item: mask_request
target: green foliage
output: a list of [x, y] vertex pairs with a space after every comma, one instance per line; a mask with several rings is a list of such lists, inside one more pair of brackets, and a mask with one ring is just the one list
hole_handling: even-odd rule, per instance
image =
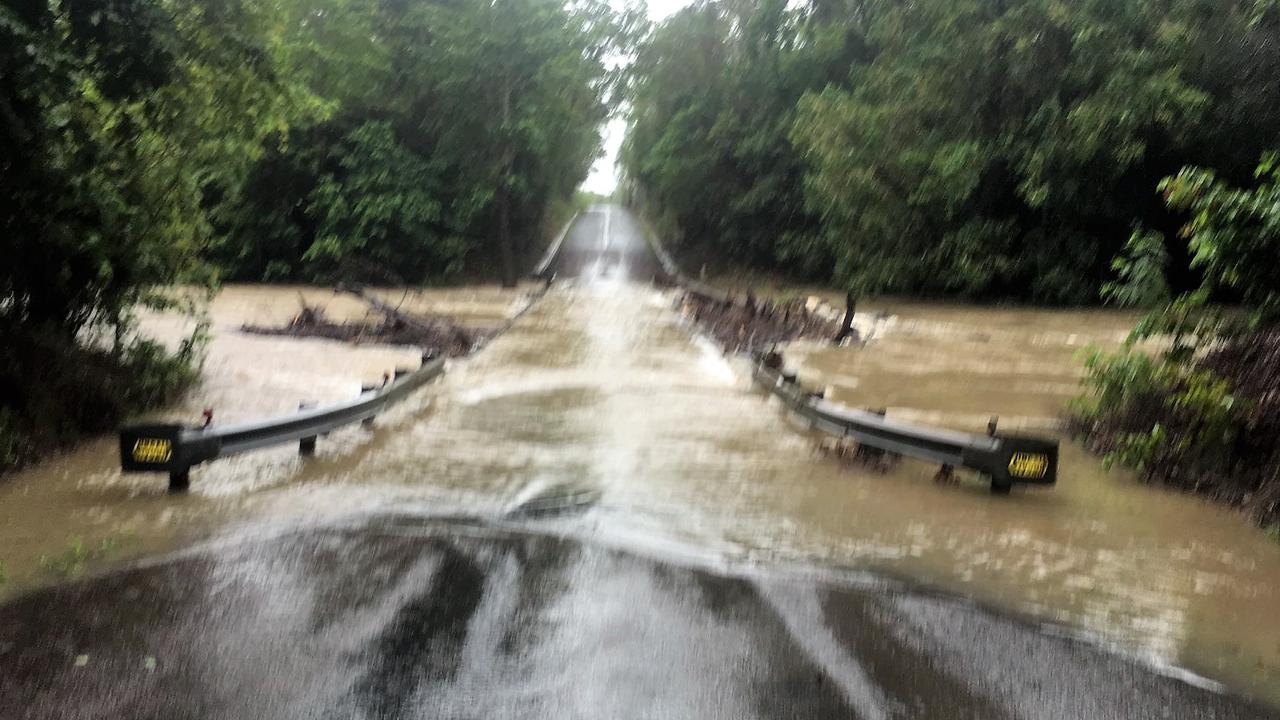
[[1163, 236], [1151, 231], [1135, 230], [1126, 244], [1124, 255], [1113, 260], [1111, 267], [1117, 274], [1118, 280], [1106, 283], [1102, 287], [1103, 298], [1122, 307], [1154, 307], [1171, 299], [1166, 274], [1166, 270], [1169, 262]]
[[296, 114], [294, 98], [263, 62], [269, 41], [262, 29], [268, 25], [256, 10], [236, 2], [157, 3], [150, 0], [92, 0], [52, 4], [43, 12], [26, 12], [27, 4], [0, 3], [0, 108], [0, 167], [0, 226], [4, 226], [5, 264], [0, 267], [0, 321], [72, 334], [89, 323], [112, 320], [137, 303], [150, 286], [203, 279], [198, 255], [209, 236], [208, 208], [239, 182], [266, 137]]
[[1207, 288], [1225, 288], [1238, 292], [1240, 298], [1256, 311], [1259, 320], [1271, 320], [1280, 315], [1280, 231], [1280, 169], [1275, 153], [1265, 156], [1255, 172], [1259, 182], [1255, 188], [1240, 189], [1220, 180], [1213, 170], [1188, 167], [1159, 184], [1170, 207], [1188, 213], [1191, 218], [1180, 234], [1188, 239], [1193, 265], [1203, 273]]
[[286, 3], [281, 13], [291, 20], [281, 35], [277, 57], [284, 75], [298, 78], [326, 111], [325, 116], [294, 128], [259, 156], [240, 189], [216, 215], [222, 236], [214, 242], [214, 260], [236, 278], [325, 280], [348, 278], [402, 283], [440, 280], [459, 274], [468, 260], [484, 264], [501, 259], [503, 279], [510, 282], [536, 245], [549, 210], [570, 198], [600, 150], [599, 125], [607, 115], [605, 100], [613, 85], [603, 61], [625, 34], [625, 20], [595, 0], [563, 6], [530, 0], [493, 4], [476, 1], [403, 4], [358, 0], [325, 0], [318, 9], [314, 3]]
[[[1198, 55], [1226, 29], [1251, 42], [1258, 34], [1234, 8], [1206, 13], [1200, 2], [1086, 3], [1066, 7], [1047, 0], [1003, 2], [930, 0], [884, 8], [873, 22], [872, 33], [881, 48], [873, 63], [855, 70], [851, 89], [830, 89], [805, 99], [793, 136], [814, 167], [809, 179], [814, 206], [827, 217], [849, 284], [867, 291], [916, 291], [1021, 297], [1043, 302], [1085, 302], [1093, 297], [1135, 219], [1160, 219], [1147, 194], [1165, 166], [1195, 157], [1209, 144], [1205, 136], [1231, 129], [1208, 127], [1208, 111], [1224, 78], [1201, 75], [1189, 56]], [[1239, 137], [1256, 148], [1260, 138]]]
[[1165, 471], [1170, 465], [1204, 463], [1209, 459], [1223, 460], [1245, 428], [1249, 404], [1233, 393], [1228, 382], [1213, 373], [1177, 361], [1160, 358], [1130, 349], [1120, 353], [1108, 354], [1095, 351], [1087, 356], [1085, 384], [1091, 395], [1077, 402], [1076, 408], [1087, 423], [1107, 426], [1109, 431], [1107, 462], [1119, 462], [1144, 472]]
[[633, 201], [655, 216], [665, 230], [676, 231], [671, 239], [677, 251], [706, 255], [713, 262], [764, 267], [781, 265], [798, 274], [823, 276], [830, 269], [826, 249], [816, 240], [817, 218], [805, 211], [801, 179], [805, 168], [787, 136], [797, 100], [805, 93], [841, 76], [851, 51], [843, 26], [821, 23], [804, 9], [791, 9], [781, 0], [755, 0], [746, 3], [704, 2], [682, 10], [647, 34], [632, 69], [631, 128], [621, 155]]
[[[1280, 434], [1276, 402], [1280, 395], [1280, 334], [1275, 323], [1278, 304], [1276, 263], [1280, 198], [1273, 156], [1267, 156], [1257, 169], [1258, 187], [1240, 190], [1220, 180], [1212, 171], [1188, 167], [1159, 184], [1169, 206], [1190, 216], [1180, 235], [1186, 240], [1192, 263], [1202, 274], [1202, 287], [1153, 309], [1134, 331], [1133, 338], [1153, 338], [1165, 347], [1158, 357], [1129, 350], [1116, 354], [1095, 353], [1088, 358], [1086, 385], [1092, 394], [1076, 403], [1091, 443], [1108, 452], [1108, 458], [1173, 483], [1208, 489], [1230, 501], [1249, 505], [1254, 516], [1265, 522], [1280, 516], [1280, 455], [1275, 451]], [[1131, 240], [1129, 256], [1116, 262], [1121, 281], [1108, 289], [1118, 299], [1157, 299], [1145, 286], [1154, 285], [1166, 240], [1156, 232], [1138, 231]], [[1230, 313], [1209, 304], [1214, 293], [1233, 293], [1245, 303]]]
[[207, 327], [201, 322], [191, 336], [182, 341], [177, 352], [170, 352], [157, 343], [126, 332], [117, 350], [83, 347], [57, 333], [14, 333], [0, 349], [0, 394], [9, 399], [0, 413], [0, 472], [26, 463], [41, 453], [76, 440], [81, 434], [114, 430], [124, 417], [172, 401], [198, 379], [203, 347], [208, 338]]
[[108, 429], [126, 413], [165, 399], [191, 382], [199, 349], [192, 343], [172, 357], [155, 344], [135, 339], [105, 351], [97, 340], [115, 327], [118, 342], [127, 336], [132, 309], [154, 297], [152, 290], [178, 281], [199, 284], [212, 280], [199, 256], [212, 231], [208, 212], [240, 180], [266, 137], [300, 113], [293, 95], [263, 61], [271, 40], [258, 8], [235, 1], [169, 3], [146, 0], [91, 0], [45, 4], [0, 1], [0, 188], [0, 335], [0, 402], [5, 410], [0, 467], [10, 467], [83, 432]]
[[[1280, 55], [1267, 51], [1280, 40], [1280, 18], [1271, 4], [1182, 0], [1067, 3], [1050, 0], [922, 0], [910, 3], [827, 0], [802, 3], [710, 1], [683, 10], [650, 34], [636, 57], [632, 126], [623, 155], [636, 203], [689, 244], [702, 244], [747, 264], [826, 273], [858, 293], [897, 292], [1069, 303], [1093, 302], [1136, 225], [1169, 229], [1178, 221], [1153, 191], [1158, 180], [1188, 163], [1202, 163], [1231, 178], [1244, 177], [1259, 152], [1280, 142], [1280, 86], [1266, 79], [1280, 76]], [[1163, 279], [1175, 293], [1195, 284], [1181, 252], [1162, 256], [1149, 233], [1136, 234], [1113, 299], [1142, 305], [1158, 301]]]
[[121, 394], [121, 416], [172, 401], [179, 393], [192, 385], [198, 378], [198, 360], [202, 356], [197, 348], [204, 343], [193, 336], [184, 341], [178, 353], [170, 354], [161, 344], [145, 339], [136, 339], [126, 348], [121, 359], [122, 372], [134, 379]]
[[359, 257], [421, 280], [446, 277], [460, 270], [466, 246], [462, 238], [436, 230], [449, 225], [444, 218], [446, 210], [441, 203], [445, 167], [413, 152], [398, 141], [389, 123], [369, 121], [354, 129], [331, 149], [329, 160], [338, 170], [322, 176], [310, 194], [310, 210], [317, 223], [315, 239], [301, 257], [316, 266], [336, 266], [348, 257]]

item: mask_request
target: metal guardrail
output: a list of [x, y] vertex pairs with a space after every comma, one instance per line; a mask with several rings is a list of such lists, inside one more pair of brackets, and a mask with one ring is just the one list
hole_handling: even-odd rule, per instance
[[171, 491], [185, 491], [189, 486], [189, 473], [193, 466], [219, 458], [298, 440], [300, 453], [307, 456], [314, 453], [316, 438], [345, 425], [370, 420], [389, 405], [403, 399], [444, 371], [445, 358], [426, 354], [417, 370], [396, 370], [394, 378], [379, 386], [366, 386], [358, 398], [322, 408], [305, 408], [290, 416], [226, 426], [195, 427], [172, 424], [154, 424], [127, 426], [119, 434], [122, 471], [130, 473], [156, 472], [169, 474]]
[[569, 231], [582, 213], [576, 211], [567, 222], [558, 235], [548, 247], [543, 256], [531, 273], [531, 277], [546, 279], [553, 262], [558, 255], [563, 242]]
[[690, 294], [715, 302], [725, 304], [730, 304], [734, 302], [734, 298], [731, 294], [704, 283], [692, 279], [683, 274], [674, 260], [658, 240], [655, 234], [646, 227], [645, 236], [648, 240], [650, 246], [667, 276], [667, 280]]
[[[807, 391], [796, 382], [796, 375], [783, 371], [781, 355], [767, 353], [758, 358], [754, 374], [755, 380], [781, 398], [792, 411], [809, 421], [812, 427], [837, 437], [853, 439], [863, 446], [886, 452], [940, 463], [939, 478], [949, 478], [956, 466], [970, 469], [990, 478], [992, 493], [1007, 494], [1015, 483], [1056, 484], [1059, 443], [1054, 439], [996, 432], [994, 424], [986, 436], [915, 425], [887, 419], [882, 413], [859, 410], [827, 401], [820, 394]], [[686, 277], [653, 234], [646, 233], [656, 256], [672, 282], [689, 293], [711, 301], [728, 304], [735, 301], [730, 294]]]
[[828, 401], [799, 385], [794, 374], [786, 372], [781, 368], [780, 358], [766, 354], [758, 361], [754, 373], [755, 380], [781, 399], [793, 411], [810, 422], [812, 427], [837, 437], [854, 439], [863, 446], [941, 464], [940, 477], [949, 477], [953, 468], [962, 467], [974, 470], [990, 478], [992, 493], [1006, 494], [1015, 483], [1050, 484], [1056, 483], [1059, 443], [1052, 439], [994, 432], [986, 436], [920, 426], [887, 419], [881, 413], [859, 410]]

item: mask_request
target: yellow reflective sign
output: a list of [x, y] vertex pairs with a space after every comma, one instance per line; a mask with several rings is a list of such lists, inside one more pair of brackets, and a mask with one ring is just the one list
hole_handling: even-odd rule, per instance
[[172, 444], [170, 440], [159, 438], [140, 438], [134, 444], [132, 455], [134, 461], [144, 463], [163, 463], [169, 461], [172, 456]]
[[1037, 453], [1014, 453], [1010, 459], [1008, 467], [1010, 474], [1015, 477], [1034, 479], [1043, 478], [1047, 473], [1050, 461], [1046, 455]]

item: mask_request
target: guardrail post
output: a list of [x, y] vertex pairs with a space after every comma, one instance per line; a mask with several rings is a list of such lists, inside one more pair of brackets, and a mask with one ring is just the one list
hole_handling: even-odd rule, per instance
[[[1013, 486], [1012, 480], [1005, 478], [998, 478], [993, 476], [991, 481], [990, 492], [995, 495], [1005, 495], [1010, 494]], [[996, 436], [999, 420], [998, 416], [992, 416], [989, 420], [987, 427], [987, 434], [990, 438]]]
[[[308, 457], [314, 456], [316, 449], [317, 436], [302, 437], [299, 441], [299, 456]], [[311, 402], [304, 402], [299, 404], [299, 411], [305, 410], [314, 407], [315, 404]]]
[[177, 470], [172, 470], [170, 473], [169, 492], [174, 493], [180, 493], [188, 491], [190, 483], [190, 467]]
[[[361, 389], [361, 395], [366, 394], [371, 392], [375, 392], [382, 386], [375, 383], [373, 384], [362, 384]], [[371, 416], [363, 419], [361, 422], [362, 427], [368, 428], [372, 428], [375, 420], [375, 416]]]

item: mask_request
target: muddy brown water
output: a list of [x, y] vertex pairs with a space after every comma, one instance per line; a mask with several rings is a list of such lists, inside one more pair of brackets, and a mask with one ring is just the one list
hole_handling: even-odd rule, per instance
[[[1025, 615], [1162, 666], [1183, 668], [1280, 707], [1280, 546], [1231, 512], [1194, 498], [1149, 487], [1064, 443], [1059, 486], [994, 499], [976, 479], [938, 487], [931, 466], [907, 461], [885, 473], [843, 464], [816, 451], [811, 437], [750, 383], [749, 367], [694, 335], [673, 310], [673, 295], [627, 278], [628, 254], [616, 251], [590, 263], [581, 280], [559, 284], [479, 355], [451, 363], [448, 375], [366, 428], [350, 428], [321, 439], [318, 456], [303, 463], [289, 446], [227, 459], [195, 470], [187, 496], [167, 495], [164, 477], [120, 474], [112, 438], [99, 439], [0, 483], [0, 558], [7, 570], [6, 595], [60, 579], [70, 537], [92, 549], [117, 538], [111, 550], [84, 563], [89, 572], [215, 537], [377, 513], [479, 516], [560, 525], [607, 544], [693, 553], [738, 562], [790, 562], [872, 569]], [[1072, 354], [1089, 343], [1118, 344], [1132, 321], [1130, 316], [891, 303], [869, 308], [858, 320], [876, 339], [866, 347], [837, 349], [801, 344], [788, 353], [806, 383], [830, 386], [833, 397], [851, 404], [888, 407], [890, 415], [975, 430], [999, 413], [1002, 426], [1052, 430], [1080, 375]], [[217, 333], [202, 386], [180, 406], [159, 415], [192, 419], [208, 404], [224, 420], [290, 411], [300, 401], [346, 398], [393, 366], [417, 361], [413, 350], [246, 336], [234, 330], [243, 322], [285, 321], [298, 309], [298, 292], [328, 303], [335, 317], [364, 310], [318, 288], [231, 287], [212, 306]], [[528, 290], [444, 290], [415, 298], [417, 303], [495, 323], [523, 306]], [[639, 230], [621, 211], [589, 213], [574, 233], [582, 240], [630, 247]], [[182, 329], [176, 320], [148, 318], [148, 328], [171, 341]], [[573, 512], [547, 514], [560, 501]]]

